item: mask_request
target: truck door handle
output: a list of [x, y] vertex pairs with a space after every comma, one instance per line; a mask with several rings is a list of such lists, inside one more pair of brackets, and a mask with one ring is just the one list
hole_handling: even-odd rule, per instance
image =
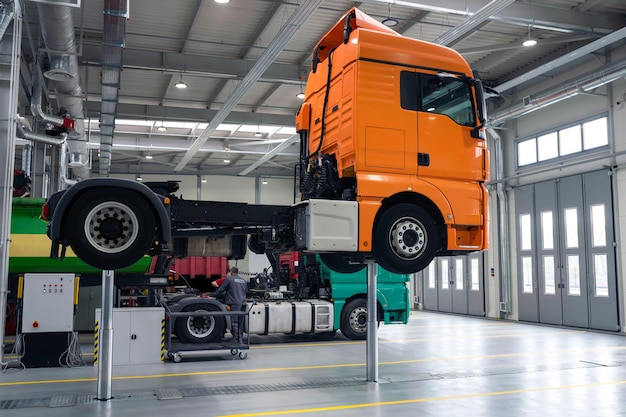
[[418, 153], [418, 166], [429, 166], [430, 164], [430, 155], [427, 153]]

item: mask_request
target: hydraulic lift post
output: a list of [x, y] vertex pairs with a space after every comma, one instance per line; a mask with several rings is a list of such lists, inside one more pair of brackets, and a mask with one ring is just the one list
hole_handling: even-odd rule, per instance
[[112, 399], [112, 374], [113, 352], [113, 309], [114, 287], [114, 270], [102, 270], [102, 302], [100, 322], [98, 334], [95, 336], [99, 338], [98, 376], [97, 383], [97, 400], [106, 401]]
[[377, 315], [377, 265], [375, 261], [371, 260], [366, 260], [367, 270], [367, 325], [366, 348], [367, 378], [367, 382], [378, 382], [378, 345], [377, 332], [378, 328]]

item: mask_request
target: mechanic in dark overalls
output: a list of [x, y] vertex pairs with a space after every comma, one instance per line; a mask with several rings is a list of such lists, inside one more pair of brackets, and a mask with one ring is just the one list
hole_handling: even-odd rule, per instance
[[246, 297], [248, 286], [247, 282], [243, 278], [239, 276], [237, 267], [231, 267], [230, 274], [215, 292], [214, 295], [217, 298], [224, 296], [224, 301], [231, 312], [243, 312], [239, 315], [235, 315], [231, 316], [232, 327], [231, 332], [236, 343], [243, 343], [243, 335], [245, 324], [245, 314], [243, 314], [246, 310]]

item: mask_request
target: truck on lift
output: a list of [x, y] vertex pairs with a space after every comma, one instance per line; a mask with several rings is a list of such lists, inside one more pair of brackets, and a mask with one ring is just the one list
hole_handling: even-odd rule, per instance
[[81, 181], [66, 190], [51, 195], [43, 208], [43, 218], [49, 221], [48, 235], [52, 241], [51, 258], [63, 258], [69, 246], [82, 261], [97, 268], [113, 270], [130, 266], [147, 254], [169, 253], [176, 258], [193, 255], [243, 258], [247, 246], [255, 253], [298, 251], [318, 253], [327, 265], [338, 272], [353, 272], [363, 268], [363, 259], [372, 259], [391, 273], [414, 273], [426, 267], [435, 256], [482, 250], [487, 247], [488, 211], [485, 183], [489, 174], [489, 158], [485, 143], [485, 107], [482, 83], [459, 53], [442, 46], [404, 37], [353, 7], [319, 42], [314, 50], [303, 103], [296, 116], [296, 126], [301, 138], [299, 173], [301, 201], [291, 206], [254, 205], [235, 203], [184, 200], [174, 197], [175, 183], [169, 181], [148, 186], [133, 181], [110, 178], [92, 178]]
[[[248, 330], [254, 334], [295, 333], [333, 333], [339, 329], [349, 339], [365, 339], [366, 302], [365, 271], [349, 274], [336, 273], [328, 268], [318, 258], [300, 262], [296, 253], [280, 254], [274, 267], [274, 285], [250, 290], [251, 326]], [[9, 274], [9, 294], [17, 294], [18, 277], [26, 273], [72, 273], [81, 277], [81, 287], [100, 285], [101, 271], [83, 262], [72, 252], [67, 253], [64, 262], [49, 258], [49, 240], [46, 235], [46, 225], [39, 217], [44, 199], [32, 198], [14, 198], [12, 204]], [[186, 275], [190, 288], [204, 290], [211, 288], [210, 282], [224, 274], [228, 263], [226, 258], [205, 258], [191, 257], [173, 260], [147, 256], [126, 268], [115, 272], [115, 282], [118, 288], [166, 288], [184, 283], [177, 275]], [[377, 292], [379, 320], [386, 324], [407, 323], [410, 313], [408, 275], [393, 274], [379, 268]], [[227, 325], [227, 317], [189, 316], [176, 318], [172, 327], [180, 340], [190, 344], [202, 344], [220, 340], [224, 335]], [[194, 293], [172, 294], [164, 300], [169, 311], [176, 312], [200, 311], [204, 312], [225, 311], [225, 306], [214, 298]], [[292, 329], [291, 322], [295, 306], [299, 307], [297, 314], [298, 325]], [[12, 333], [16, 331], [14, 315], [10, 314], [8, 330]], [[9, 303], [13, 312], [17, 299], [11, 299]], [[301, 306], [308, 306], [305, 314], [300, 310]], [[281, 317], [287, 311], [289, 318]], [[287, 287], [285, 291], [280, 291], [281, 286]]]

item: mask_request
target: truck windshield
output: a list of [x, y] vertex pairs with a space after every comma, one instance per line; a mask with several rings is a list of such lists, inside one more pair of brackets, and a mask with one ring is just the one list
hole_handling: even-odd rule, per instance
[[466, 126], [476, 126], [475, 115], [469, 83], [465, 80], [456, 78], [452, 76], [443, 76], [437, 75], [421, 74], [420, 78], [422, 103], [421, 109], [423, 111], [446, 115], [452, 119], [458, 124]]

